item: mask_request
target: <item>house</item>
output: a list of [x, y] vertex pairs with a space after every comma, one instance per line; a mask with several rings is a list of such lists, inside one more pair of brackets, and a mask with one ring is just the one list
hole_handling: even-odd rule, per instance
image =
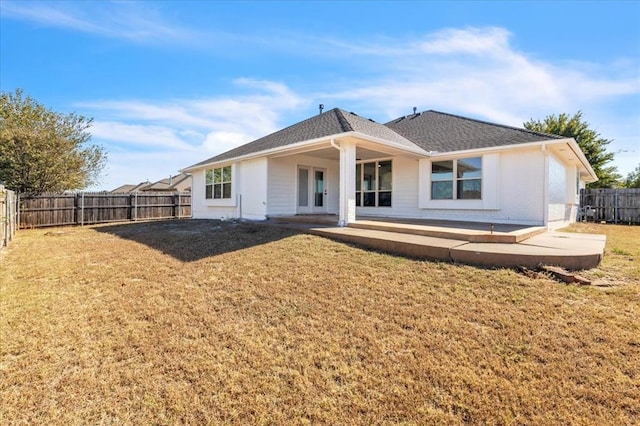
[[108, 192], [113, 193], [115, 194], [118, 193], [129, 193], [134, 192], [142, 186], [146, 186], [151, 182], [145, 182], [137, 185], [131, 184], [125, 184], [118, 187]]
[[146, 192], [187, 192], [191, 190], [191, 176], [183, 173], [180, 174], [159, 180], [159, 181], [152, 183], [148, 181], [142, 182], [136, 185], [128, 184], [123, 185], [109, 192], [112, 193], [123, 193]]
[[576, 220], [580, 188], [598, 178], [574, 139], [551, 135], [430, 110], [401, 117], [383, 124], [337, 108], [325, 112], [181, 170], [192, 175], [192, 208], [194, 218], [239, 218], [262, 220], [276, 216], [308, 214], [335, 214], [339, 225], [344, 226], [363, 216], [399, 218], [453, 220], [545, 226], [554, 229]]
[[191, 190], [191, 176], [183, 173], [181, 173], [175, 176], [170, 176], [153, 183], [140, 188], [141, 191], [154, 192], [183, 192]]

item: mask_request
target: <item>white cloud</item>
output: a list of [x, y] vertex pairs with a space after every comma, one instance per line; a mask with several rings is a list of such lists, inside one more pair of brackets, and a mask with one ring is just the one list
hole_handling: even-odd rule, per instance
[[417, 44], [420, 52], [430, 54], [454, 54], [463, 53], [475, 55], [498, 57], [510, 53], [508, 42], [511, 35], [506, 29], [491, 27], [489, 28], [445, 29], [427, 36], [426, 40]]
[[[636, 139], [626, 135], [618, 139], [615, 132], [634, 118], [625, 113], [605, 114], [601, 105], [636, 98], [640, 92], [640, 79], [637, 72], [637, 60], [622, 58], [613, 65], [570, 61], [551, 61], [516, 49], [511, 42], [512, 34], [504, 28], [482, 28], [446, 29], [411, 39], [376, 38], [372, 41], [355, 42], [336, 39], [313, 39], [307, 36], [291, 37], [286, 45], [275, 45], [270, 48], [305, 54], [304, 47], [314, 44], [314, 54], [323, 55], [330, 64], [348, 58], [350, 69], [366, 71], [361, 75], [345, 74], [344, 78], [322, 83], [316, 91], [309, 93], [297, 92], [285, 83], [255, 78], [240, 77], [233, 81], [228, 94], [194, 99], [94, 101], [77, 104], [85, 109], [94, 110], [101, 137], [123, 142], [127, 138], [134, 144], [150, 147], [156, 144], [162, 148], [157, 153], [178, 149], [199, 152], [199, 156], [176, 166], [181, 168], [275, 131], [290, 123], [284, 119], [297, 109], [319, 102], [352, 110], [381, 122], [408, 113], [416, 106], [419, 110], [434, 109], [516, 126], [531, 118], [543, 118], [547, 115], [582, 110], [595, 122], [604, 122], [614, 132], [603, 136], [619, 140], [624, 147], [637, 142], [637, 128], [631, 130]], [[89, 25], [85, 31], [92, 31], [89, 23], [75, 22], [72, 15], [68, 25]], [[244, 42], [257, 43], [249, 34]]]
[[156, 122], [168, 123], [177, 126], [195, 127], [198, 128], [215, 126], [216, 122], [205, 114], [194, 110], [189, 101], [183, 101], [179, 100], [167, 102], [165, 101], [158, 102], [137, 100], [123, 101], [115, 101], [107, 100], [105, 101], [97, 101], [81, 102], [74, 104], [78, 107], [85, 109], [100, 111], [102, 117], [108, 117], [115, 120], [126, 120], [133, 119], [137, 121], [147, 122], [151, 123]]
[[222, 131], [217, 131], [215, 132], [210, 132], [207, 136], [202, 146], [205, 151], [210, 154], [218, 154], [234, 148], [248, 142], [254, 138], [249, 139], [245, 133]]
[[385, 44], [358, 49], [357, 45], [351, 45], [354, 52], [376, 61], [377, 75], [368, 79], [348, 81], [346, 86], [325, 90], [316, 94], [317, 99], [330, 99], [339, 104], [346, 101], [355, 109], [361, 108], [366, 111], [377, 110], [385, 114], [387, 119], [410, 113], [413, 106], [423, 109], [440, 109], [444, 111], [474, 116], [501, 123], [519, 126], [533, 116], [564, 112], [574, 112], [615, 97], [636, 96], [640, 93], [640, 82], [636, 72], [630, 78], [623, 68], [617, 75], [611, 72], [602, 78], [588, 68], [569, 63], [556, 63], [532, 58], [512, 47], [510, 43], [511, 34], [506, 29], [490, 27], [486, 28], [447, 29], [424, 36], [420, 41], [394, 40]]
[[94, 121], [89, 130], [93, 138], [121, 143], [132, 148], [139, 147], [169, 148], [187, 150], [194, 150], [193, 146], [188, 143], [178, 135], [176, 130], [166, 127], [151, 125], [128, 124], [119, 122], [107, 121]]
[[118, 38], [140, 43], [160, 43], [193, 42], [199, 39], [198, 34], [191, 30], [165, 21], [151, 3], [147, 2], [31, 2], [2, 1], [2, 14], [6, 17], [34, 22], [43, 25], [68, 29], [113, 38]]
[[231, 95], [199, 99], [176, 99], [168, 101], [136, 100], [116, 101], [108, 100], [86, 101], [74, 105], [90, 112], [96, 118], [90, 130], [94, 143], [104, 144], [109, 152], [109, 168], [100, 188], [116, 187], [124, 183], [134, 183], [152, 176], [160, 176], [156, 180], [185, 167], [270, 133], [282, 127], [282, 116], [302, 105], [302, 98], [284, 84], [270, 81], [241, 78], [234, 81], [234, 85], [249, 92], [242, 95]]
[[137, 184], [146, 181], [154, 182], [172, 175], [177, 174], [179, 170], [187, 165], [193, 164], [201, 160], [202, 154], [198, 152], [178, 150], [159, 150], [152, 152], [145, 152], [117, 151], [109, 153], [109, 162], [99, 184], [89, 190], [111, 190], [125, 184]]

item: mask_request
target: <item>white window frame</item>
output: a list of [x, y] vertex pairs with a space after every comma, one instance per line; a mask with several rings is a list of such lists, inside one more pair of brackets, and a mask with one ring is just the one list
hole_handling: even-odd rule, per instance
[[[225, 166], [217, 167], [205, 170], [205, 200], [228, 200], [232, 199], [233, 193], [233, 171], [231, 165], [227, 165]], [[215, 175], [217, 170], [219, 170], [220, 182], [215, 182]], [[209, 172], [211, 172], [212, 178], [212, 183], [207, 182], [207, 176]], [[229, 189], [228, 196], [225, 196], [225, 190], [224, 192], [225, 185], [229, 185]], [[216, 197], [216, 186], [220, 186], [220, 196]], [[225, 171], [228, 167], [228, 180], [225, 180]], [[208, 196], [207, 187], [211, 187], [211, 196]]]
[[[431, 200], [436, 201], [448, 200], [451, 201], [458, 201], [481, 200], [483, 199], [483, 193], [484, 165], [483, 156], [473, 156], [471, 157], [467, 157], [451, 159], [445, 159], [432, 161], [431, 167], [433, 167], [433, 163], [452, 162], [452, 174], [451, 179], [435, 179], [432, 170], [430, 170], [430, 185], [431, 189], [430, 194]], [[480, 159], [480, 177], [472, 177], [466, 178], [462, 177], [458, 177], [458, 162], [470, 159], [474, 159], [476, 158]], [[464, 181], [470, 181], [473, 180], [480, 180], [480, 198], [458, 198], [458, 183]], [[451, 182], [452, 188], [452, 198], [433, 198], [433, 182]]]
[[[501, 199], [500, 195], [501, 187], [504, 183], [500, 181], [501, 160], [501, 156], [499, 152], [479, 153], [468, 153], [463, 156], [434, 156], [419, 160], [418, 170], [418, 205], [420, 209], [451, 210], [489, 210], [493, 211], [500, 210], [501, 206]], [[431, 199], [431, 182], [432, 162], [467, 158], [482, 157], [482, 199]]]
[[[356, 183], [360, 182], [360, 190], [358, 190], [356, 185], [356, 208], [392, 208], [393, 204], [393, 185], [394, 179], [393, 175], [394, 173], [393, 158], [385, 158], [387, 159], [368, 160], [356, 161], [356, 167], [360, 165], [360, 175], [356, 177]], [[388, 161], [391, 166], [391, 189], [380, 189], [380, 184], [379, 163]], [[373, 163], [375, 168], [375, 188], [373, 189], [364, 190], [363, 186], [364, 182], [364, 165]], [[379, 206], [379, 199], [380, 193], [386, 193], [390, 193], [391, 199], [390, 205], [386, 206]], [[365, 193], [374, 193], [375, 205], [371, 206], [364, 206], [364, 197]]]
[[[239, 182], [237, 174], [237, 166], [235, 163], [227, 164], [229, 163], [218, 166], [209, 167], [202, 172], [203, 198], [203, 203], [205, 206], [220, 207], [231, 207], [236, 206], [237, 202], [236, 198], [237, 194], [237, 186]], [[223, 182], [231, 185], [231, 190], [230, 197], [226, 198], [213, 198], [214, 194], [214, 189], [212, 184], [210, 184], [211, 188], [211, 198], [207, 198], [207, 171], [212, 171], [216, 169], [223, 169], [226, 167], [231, 167], [231, 182], [227, 181]]]

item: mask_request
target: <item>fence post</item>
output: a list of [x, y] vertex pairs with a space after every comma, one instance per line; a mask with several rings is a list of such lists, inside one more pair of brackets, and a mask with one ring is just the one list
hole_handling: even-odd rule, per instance
[[0, 244], [0, 250], [6, 245], [8, 245], [6, 240], [7, 230], [6, 224], [8, 223], [6, 216], [8, 212], [6, 206], [8, 203], [7, 197], [7, 193], [2, 185], [0, 185], [0, 205], [2, 206], [0, 220], [0, 235], [1, 239]]
[[619, 195], [617, 188], [614, 193], [614, 223], [617, 224], [618, 222], [618, 213], [619, 203], [618, 205]]
[[4, 240], [3, 244], [7, 247], [11, 238], [11, 228], [10, 224], [11, 220], [11, 202], [9, 194], [7, 190], [3, 188], [4, 202], [4, 218], [3, 222], [4, 232]]

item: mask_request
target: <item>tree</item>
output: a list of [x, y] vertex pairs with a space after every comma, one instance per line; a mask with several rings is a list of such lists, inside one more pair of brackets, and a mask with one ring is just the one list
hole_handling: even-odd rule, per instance
[[622, 183], [624, 188], [640, 188], [640, 163], [635, 169], [634, 171], [628, 173], [627, 177], [626, 178]]
[[93, 121], [77, 114], [61, 114], [46, 108], [30, 97], [23, 97], [22, 89], [16, 89], [15, 93], [0, 92], [0, 181], [13, 190], [25, 193], [55, 192], [82, 189], [95, 183], [106, 162], [106, 153], [102, 147], [95, 145], [88, 145], [91, 135], [87, 131]]
[[582, 119], [582, 112], [579, 111], [571, 117], [567, 114], [553, 115], [548, 116], [542, 121], [532, 119], [524, 123], [524, 127], [529, 130], [545, 133], [574, 138], [584, 153], [596, 174], [599, 180], [598, 181], [588, 185], [588, 187], [609, 188], [617, 186], [622, 176], [618, 174], [616, 166], [607, 166], [614, 158], [614, 153], [606, 152], [606, 146], [613, 141], [604, 138], [597, 132], [589, 128], [589, 124]]

